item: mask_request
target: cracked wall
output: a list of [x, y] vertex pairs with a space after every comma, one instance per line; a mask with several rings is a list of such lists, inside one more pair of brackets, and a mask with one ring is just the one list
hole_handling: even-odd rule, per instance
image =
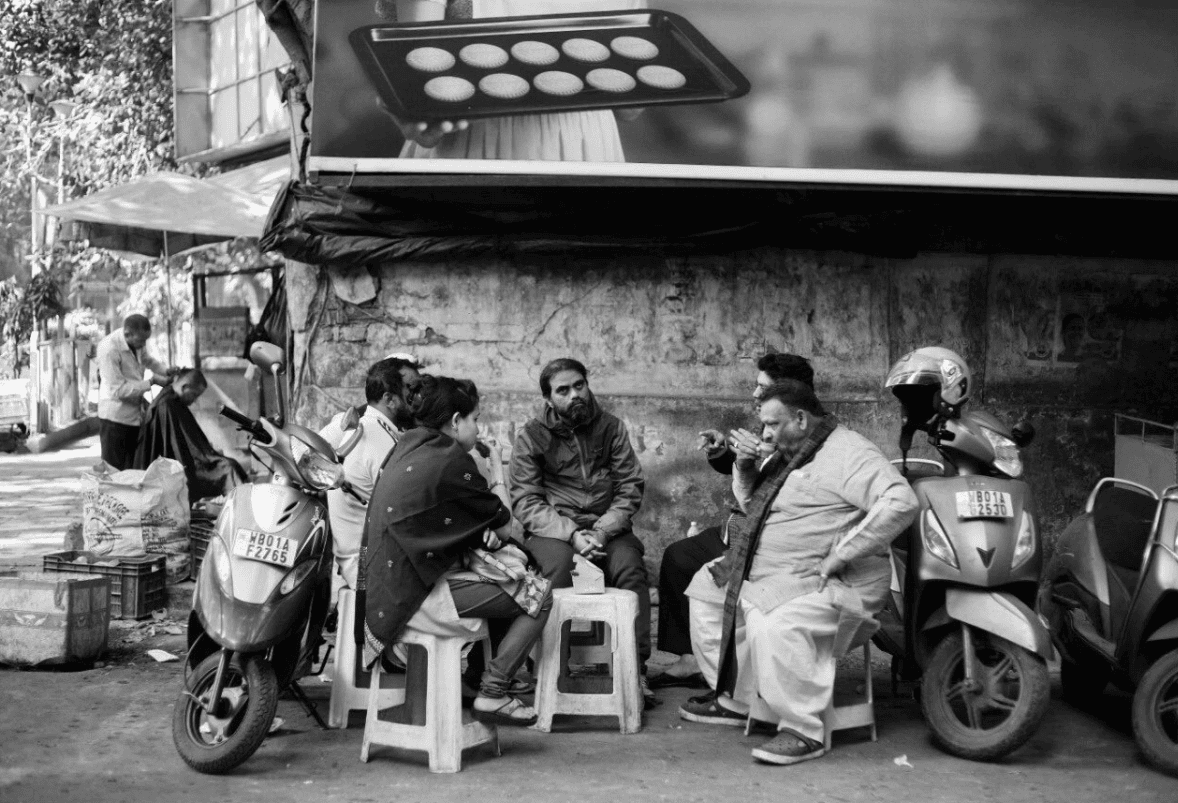
[[[937, 344], [959, 350], [974, 371], [980, 402], [1011, 421], [1030, 417], [1040, 434], [1026, 455], [1029, 479], [1038, 493], [1045, 531], [1058, 533], [1098, 477], [1112, 472], [1112, 411], [1172, 420], [1178, 404], [1175, 398], [1178, 330], [1173, 303], [1178, 287], [1173, 263], [945, 254], [899, 260], [853, 254], [765, 248], [727, 255], [664, 259], [656, 256], [471, 258], [447, 263], [398, 263], [374, 272], [371, 282], [295, 264], [288, 271], [293, 326], [298, 420], [318, 427], [345, 404], [360, 403], [367, 365], [393, 351], [413, 351], [427, 362], [429, 371], [474, 379], [484, 397], [482, 422], [506, 446], [540, 401], [536, 378], [545, 361], [573, 355], [589, 366], [591, 386], [603, 404], [625, 420], [648, 478], [647, 496], [635, 523], [653, 569], [664, 546], [682, 536], [692, 520], [705, 525], [721, 521], [731, 498], [724, 478], [709, 469], [696, 449], [698, 430], [748, 425], [754, 420], [750, 397], [756, 358], [771, 348], [809, 356], [816, 369], [818, 394], [840, 418], [894, 455], [898, 420], [895, 402], [880, 389], [891, 362], [913, 347]], [[1086, 336], [1104, 358], [1067, 362], [1059, 322], [1080, 302], [1096, 304], [1102, 297], [1116, 319], [1117, 353], [1109, 358], [1108, 320], [1099, 332], [1093, 316]], [[336, 296], [340, 286], [368, 288], [376, 297], [359, 305]], [[1043, 322], [1047, 308], [1054, 314], [1051, 332]]]

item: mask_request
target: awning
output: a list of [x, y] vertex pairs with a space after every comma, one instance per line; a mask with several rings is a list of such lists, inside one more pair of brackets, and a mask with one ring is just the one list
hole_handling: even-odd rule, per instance
[[82, 223], [79, 234], [95, 246], [153, 256], [171, 256], [237, 237], [259, 237], [262, 233], [272, 197], [256, 196], [225, 184], [172, 172], [158, 172], [100, 191], [83, 198], [48, 207], [40, 213]]
[[291, 172], [291, 156], [283, 155], [242, 167], [204, 179], [209, 183], [247, 193], [260, 199], [269, 205], [281, 189], [290, 178]]

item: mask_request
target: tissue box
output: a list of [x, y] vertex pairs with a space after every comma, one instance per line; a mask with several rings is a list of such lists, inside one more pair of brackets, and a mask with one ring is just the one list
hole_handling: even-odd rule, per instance
[[604, 572], [590, 561], [580, 555], [574, 555], [574, 565], [572, 571], [573, 589], [575, 594], [603, 594], [605, 589]]

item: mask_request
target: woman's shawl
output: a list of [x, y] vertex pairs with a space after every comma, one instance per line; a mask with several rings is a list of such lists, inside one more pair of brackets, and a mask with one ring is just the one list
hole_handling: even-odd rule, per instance
[[461, 560], [467, 549], [481, 546], [484, 530], [498, 528], [510, 522], [510, 513], [495, 494], [491, 492], [471, 457], [450, 437], [436, 430], [421, 428], [408, 431], [395, 446], [381, 470], [369, 506], [364, 535], [367, 548], [362, 551], [366, 594], [365, 608], [367, 631], [384, 643], [392, 643], [422, 603], [439, 577]]

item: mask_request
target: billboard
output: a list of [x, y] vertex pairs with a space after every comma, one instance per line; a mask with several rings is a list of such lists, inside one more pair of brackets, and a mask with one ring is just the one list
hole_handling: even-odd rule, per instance
[[[641, 0], [323, 0], [316, 19], [310, 172], [345, 176], [353, 184], [386, 173], [555, 173], [616, 176], [667, 175], [789, 180], [818, 171], [863, 177], [874, 171], [921, 171], [921, 175], [974, 175], [976, 183], [1009, 186], [1025, 181], [1065, 187], [1074, 178], [1143, 179], [1172, 193], [1178, 167], [1178, 9], [1166, 2], [1083, 0], [655, 0], [650, 8]], [[606, 47], [600, 62], [569, 50], [570, 39]], [[499, 21], [517, 15], [565, 15], [545, 25]], [[722, 85], [711, 96], [691, 95], [700, 75]], [[703, 43], [690, 53], [674, 52], [674, 43], [695, 36]], [[650, 84], [652, 74], [686, 82], [672, 87]], [[545, 87], [540, 72], [572, 75]], [[659, 28], [669, 19], [682, 21], [686, 34]], [[463, 50], [473, 43], [484, 47], [483, 62]], [[482, 82], [492, 72], [509, 76]]]

